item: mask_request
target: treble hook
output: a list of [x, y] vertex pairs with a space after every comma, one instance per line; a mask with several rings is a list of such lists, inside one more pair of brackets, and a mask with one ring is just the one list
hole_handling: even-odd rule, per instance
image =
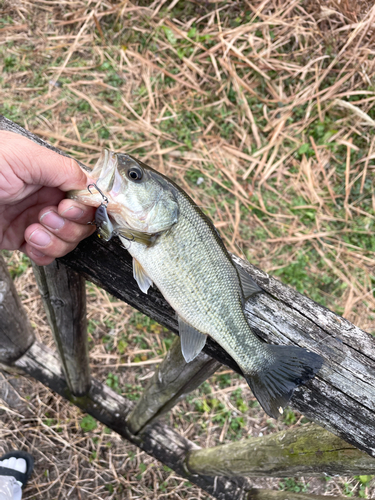
[[108, 205], [109, 201], [108, 199], [100, 189], [95, 183], [94, 183], [87, 185], [87, 188], [91, 195], [92, 194], [93, 194], [90, 189], [91, 186], [95, 187], [98, 192], [99, 192], [103, 199], [106, 205]]
[[117, 236], [120, 236], [130, 242], [134, 242], [135, 240], [134, 234], [130, 233], [131, 236], [130, 237], [128, 236], [124, 233], [120, 231], [116, 231], [113, 233]]

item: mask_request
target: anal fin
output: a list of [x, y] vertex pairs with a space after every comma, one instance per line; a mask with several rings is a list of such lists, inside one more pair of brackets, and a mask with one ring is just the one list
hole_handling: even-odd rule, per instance
[[238, 272], [242, 288], [244, 295], [244, 297], [246, 300], [253, 295], [257, 293], [259, 293], [263, 291], [262, 289], [250, 276], [242, 267], [236, 264], [235, 265]]
[[143, 268], [139, 262], [134, 258], [133, 259], [133, 276], [142, 292], [146, 294], [147, 294], [149, 287], [153, 285], [152, 281], [145, 272]]
[[181, 344], [181, 350], [184, 358], [187, 363], [191, 362], [201, 351], [205, 345], [207, 336], [203, 334], [188, 324], [182, 319], [178, 316], [180, 338]]

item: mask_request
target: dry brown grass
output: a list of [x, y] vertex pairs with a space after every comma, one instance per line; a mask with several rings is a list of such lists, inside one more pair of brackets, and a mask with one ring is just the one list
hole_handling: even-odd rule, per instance
[[341, 17], [341, 19], [345, 19], [347, 21], [356, 23], [362, 20], [371, 9], [375, 3], [371, 0], [318, 0], [317, 2], [315, 1], [311, 2], [311, 8], [321, 13], [325, 11], [326, 15], [328, 10], [338, 13]]
[[[372, 2], [272, 0], [209, 2], [170, 1], [90, 1], [21, 0], [5, 3], [0, 20], [0, 95], [4, 114], [88, 164], [94, 163], [103, 146], [136, 155], [176, 180], [214, 220], [231, 252], [241, 253], [257, 265], [344, 316], [365, 330], [374, 332], [375, 243], [374, 239], [375, 201], [373, 186], [375, 161], [374, 11]], [[0, 429], [4, 450], [14, 446], [27, 446], [37, 457], [36, 473], [26, 498], [208, 498], [164, 469], [113, 434], [106, 434], [101, 426], [86, 435], [79, 426], [83, 415], [38, 384], [27, 383], [19, 394], [29, 394], [28, 411], [23, 405], [15, 416], [6, 404]], [[145, 384], [155, 365], [138, 363], [161, 359], [169, 334], [134, 323], [134, 311], [111, 300], [103, 291], [89, 287], [93, 374], [103, 380], [116, 370], [120, 354], [116, 346], [126, 330], [128, 346], [123, 361], [139, 364], [119, 371], [119, 383]], [[244, 402], [252, 397], [242, 380], [235, 377], [224, 387], [213, 377], [211, 398], [216, 398], [225, 409], [223, 421], [216, 421], [218, 408], [198, 409], [207, 389], [174, 409], [167, 418], [188, 437], [202, 445], [212, 445], [249, 433], [256, 435], [298, 424], [300, 417], [274, 425], [256, 406], [241, 412], [232, 391], [241, 388]], [[17, 286], [42, 341], [52, 342], [29, 269], [17, 278]], [[342, 493], [358, 484], [358, 479], [308, 479], [310, 492]], [[235, 437], [230, 427], [237, 416], [243, 417], [243, 426]], [[277, 487], [277, 480], [258, 480], [257, 485]], [[16, 254], [11, 267], [19, 271], [24, 265]], [[114, 485], [114, 493], [105, 489], [106, 483]], [[111, 349], [103, 338], [112, 337]], [[370, 487], [367, 498], [375, 497]]]

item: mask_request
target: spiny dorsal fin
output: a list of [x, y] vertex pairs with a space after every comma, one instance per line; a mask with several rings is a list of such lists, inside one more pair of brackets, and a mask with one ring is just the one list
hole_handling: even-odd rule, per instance
[[205, 345], [207, 336], [201, 333], [197, 330], [188, 324], [180, 317], [178, 317], [179, 326], [179, 330], [181, 345], [181, 349], [184, 359], [188, 363], [194, 359], [201, 351]]
[[143, 268], [139, 262], [134, 258], [133, 259], [133, 276], [142, 292], [146, 294], [147, 294], [149, 287], [153, 285], [152, 281], [145, 272]]
[[244, 269], [239, 265], [235, 264], [237, 270], [239, 275], [242, 288], [245, 300], [246, 300], [253, 295], [253, 294], [258, 293], [263, 291]]

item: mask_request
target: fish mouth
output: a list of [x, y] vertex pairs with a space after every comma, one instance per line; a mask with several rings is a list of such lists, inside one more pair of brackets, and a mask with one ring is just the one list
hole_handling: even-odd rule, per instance
[[[104, 148], [97, 162], [94, 167], [89, 173], [85, 172], [89, 182], [87, 187], [91, 187], [92, 192], [89, 189], [85, 190], [73, 190], [68, 193], [68, 198], [75, 199], [86, 205], [97, 207], [103, 202], [104, 198], [100, 191], [109, 199], [110, 197], [109, 193], [111, 190], [114, 183], [114, 179], [117, 168], [117, 161], [116, 154]], [[96, 191], [92, 188], [99, 188]]]
[[100, 189], [108, 194], [108, 196], [112, 196], [119, 193], [121, 188], [122, 182], [122, 178], [118, 171], [118, 165], [117, 154], [111, 151], [104, 149], [92, 173], [93, 176], [98, 176], [96, 184]]
[[[131, 184], [122, 171], [118, 153], [113, 152], [104, 148], [95, 166], [88, 176], [92, 187], [90, 192], [83, 190], [70, 192], [68, 196], [87, 205], [99, 207], [104, 201], [111, 221], [117, 229], [131, 230], [152, 234], [164, 231], [177, 221], [178, 215], [178, 208], [173, 208], [176, 203], [175, 199], [171, 200], [171, 193], [160, 181], [151, 174], [152, 169], [145, 171], [145, 178], [149, 176], [160, 185], [158, 189], [152, 190], [151, 194], [147, 192], [147, 185], [143, 189], [142, 201], [140, 202]], [[131, 157], [132, 161], [138, 161]], [[107, 198], [107, 203], [103, 195]]]

